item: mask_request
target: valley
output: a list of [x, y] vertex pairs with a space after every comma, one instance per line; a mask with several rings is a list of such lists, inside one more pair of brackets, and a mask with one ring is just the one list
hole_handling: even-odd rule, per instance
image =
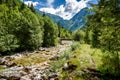
[[0, 80], [119, 80], [120, 78], [120, 0], [80, 0], [36, 0], [32, 1], [28, 0], [0, 0]]

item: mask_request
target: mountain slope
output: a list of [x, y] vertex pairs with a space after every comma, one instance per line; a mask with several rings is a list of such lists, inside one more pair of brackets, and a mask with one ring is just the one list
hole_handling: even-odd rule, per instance
[[[87, 11], [88, 8], [83, 8], [82, 10], [77, 13], [74, 17], [69, 20], [65, 20], [62, 18], [56, 15], [50, 14], [51, 13], [46, 13], [47, 16], [51, 18], [54, 22], [59, 24], [66, 29], [71, 30], [69, 31], [73, 31], [79, 28], [80, 28], [85, 25], [86, 21], [84, 17], [91, 12]], [[42, 14], [44, 13], [38, 10], [36, 10], [38, 13]]]
[[72, 25], [70, 27], [70, 31], [73, 31], [79, 28], [80, 28], [85, 25], [86, 22], [85, 17], [87, 15], [91, 13], [87, 10], [89, 8], [85, 8], [83, 9], [79, 12], [71, 19], [69, 20], [72, 21]]

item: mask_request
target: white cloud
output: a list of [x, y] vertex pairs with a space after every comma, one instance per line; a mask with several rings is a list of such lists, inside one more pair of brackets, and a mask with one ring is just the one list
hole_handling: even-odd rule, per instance
[[[87, 5], [88, 0], [82, 0], [78, 2], [77, 0], [66, 0], [66, 4], [64, 5], [60, 5], [58, 8], [54, 9], [53, 7], [41, 8], [40, 11], [45, 11], [45, 12], [60, 16], [61, 17], [64, 19], [69, 20], [70, 19], [77, 13], [82, 9], [88, 6]], [[52, 3], [55, 1], [53, 0], [46, 0], [51, 2], [49, 2], [52, 6]]]
[[47, 6], [49, 7], [53, 7], [53, 5], [52, 5], [54, 1], [55, 0], [47, 0]]
[[38, 2], [27, 1], [23, 3], [27, 4], [25, 5], [33, 4], [33, 6], [35, 6], [39, 4]]
[[47, 13], [56, 14], [56, 10], [53, 8], [41, 8], [40, 11], [47, 12]]

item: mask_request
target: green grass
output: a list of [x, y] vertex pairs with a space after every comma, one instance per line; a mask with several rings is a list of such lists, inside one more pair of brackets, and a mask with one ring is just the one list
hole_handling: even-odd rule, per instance
[[2, 67], [4, 66], [0, 65], [0, 71], [1, 71], [7, 68], [8, 67]]
[[74, 54], [72, 55], [76, 56], [68, 60], [72, 63], [71, 64], [77, 65], [78, 66], [76, 70], [71, 73], [69, 73], [69, 75], [74, 77], [72, 78], [75, 80], [84, 80], [83, 75], [76, 74], [76, 72], [82, 71], [81, 70], [89, 67], [93, 67], [97, 69], [98, 69], [101, 64], [102, 64], [101, 61], [102, 55], [102, 51], [99, 49], [91, 48], [91, 46], [86, 44], [82, 44], [74, 50]]
[[[84, 80], [84, 78], [82, 78], [82, 75], [77, 75], [77, 72], [81, 71], [83, 69], [90, 67], [96, 67], [94, 68], [99, 69], [99, 67], [102, 63], [101, 62], [102, 54], [103, 54], [101, 50], [99, 49], [93, 48], [92, 49], [90, 45], [84, 44], [80, 44], [77, 42], [75, 42], [71, 47], [71, 51], [69, 51], [67, 52], [66, 50], [66, 54], [62, 55], [61, 54], [61, 58], [59, 60], [55, 61], [51, 64], [51, 66], [54, 70], [58, 70], [60, 73], [59, 79], [62, 80], [63, 78], [66, 79], [70, 76], [73, 77], [73, 80]], [[70, 73], [65, 72], [67, 71], [62, 71], [62, 69], [61, 69], [66, 62], [71, 62], [69, 63], [77, 66], [77, 69]], [[65, 58], [68, 57], [70, 58]]]
[[71, 58], [70, 61], [74, 64], [78, 65], [80, 69], [83, 68], [85, 68], [95, 66], [97, 69], [100, 64], [101, 66], [101, 62], [102, 52], [100, 49], [93, 49], [89, 46], [91, 45], [84, 44], [80, 44], [82, 45], [74, 51], [74, 55], [77, 56], [75, 58]]
[[73, 53], [72, 53], [71, 49], [69, 49], [67, 50], [62, 53], [61, 54], [58, 60], [53, 61], [49, 64], [51, 65], [50, 68], [51, 71], [56, 72], [61, 71], [61, 69], [67, 61], [68, 60], [70, 59]]
[[[102, 73], [101, 76], [102, 74], [104, 78], [104, 74], [108, 73], [114, 75], [112, 76], [116, 75], [115, 76], [119, 74], [119, 70], [116, 71], [117, 61], [119, 64], [120, 60], [118, 62], [118, 60], [115, 53], [105, 52], [104, 53], [101, 49], [93, 48], [89, 45], [87, 44], [76, 44], [76, 43], [72, 45], [73, 52], [73, 56], [75, 57], [72, 57], [68, 60], [66, 61], [68, 61], [72, 64], [77, 65], [77, 69], [70, 73], [69, 74], [61, 73], [63, 76], [63, 77], [72, 76], [73, 78], [73, 80], [87, 80], [89, 79], [85, 77], [87, 77], [87, 74], [83, 75], [77, 74], [76, 73], [81, 71], [81, 70], [89, 68], [93, 68], [100, 71]], [[119, 53], [119, 59], [120, 57], [120, 51]], [[108, 79], [110, 78], [108, 77], [107, 77]], [[105, 77], [106, 79], [106, 76]]]
[[41, 55], [41, 53], [37, 53], [30, 55], [22, 57], [23, 58], [19, 58], [12, 61], [15, 62], [17, 64], [25, 66], [34, 65], [38, 64], [45, 61], [49, 59], [49, 56], [44, 57], [44, 56]]

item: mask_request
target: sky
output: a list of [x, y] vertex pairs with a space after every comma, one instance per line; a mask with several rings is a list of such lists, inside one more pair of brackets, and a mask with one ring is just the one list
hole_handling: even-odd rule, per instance
[[44, 11], [44, 12], [53, 14], [61, 17], [66, 20], [69, 20], [70, 19], [82, 9], [86, 7], [90, 7], [88, 6], [88, 2], [95, 3], [96, 5], [97, 1], [98, 0], [24, 0], [24, 3], [27, 5], [33, 3], [33, 4], [35, 8], [41, 10], [39, 11]]

